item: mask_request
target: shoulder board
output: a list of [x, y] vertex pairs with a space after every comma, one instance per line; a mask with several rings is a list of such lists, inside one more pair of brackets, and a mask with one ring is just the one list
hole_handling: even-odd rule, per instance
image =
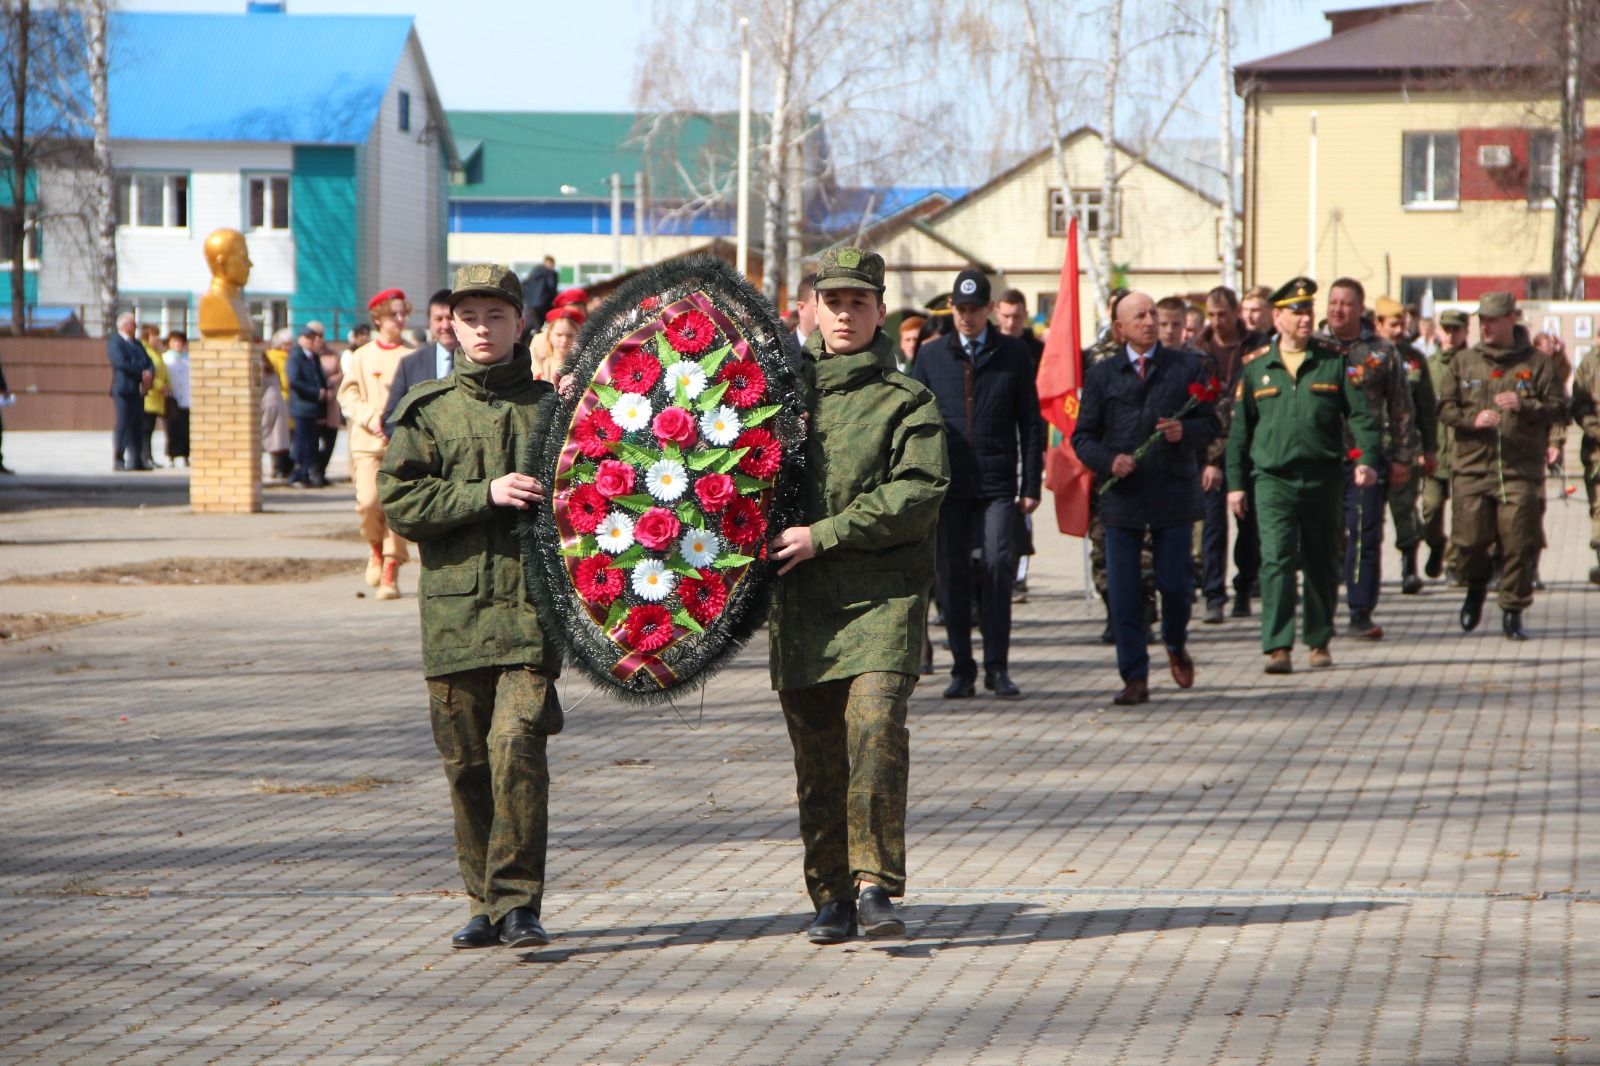
[[410, 411], [449, 391], [453, 384], [453, 375], [443, 379], [435, 379], [419, 383], [407, 391], [393, 411], [391, 421], [397, 423]]
[[1241, 364], [1248, 364], [1266, 355], [1271, 349], [1270, 343], [1259, 348], [1244, 355], [1241, 360]]

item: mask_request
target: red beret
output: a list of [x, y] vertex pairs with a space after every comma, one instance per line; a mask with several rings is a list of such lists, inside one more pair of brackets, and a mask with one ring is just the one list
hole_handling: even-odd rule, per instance
[[553, 306], [550, 312], [545, 317], [546, 322], [551, 322], [562, 319], [571, 319], [577, 326], [582, 326], [586, 321], [587, 313], [583, 307], [570, 304], [566, 306]]
[[551, 304], [554, 309], [576, 304], [580, 306], [587, 303], [588, 297], [584, 289], [580, 288], [571, 288], [557, 295]]
[[406, 297], [402, 290], [397, 288], [391, 288], [379, 292], [370, 299], [367, 306], [369, 311], [375, 309], [383, 304], [396, 299], [404, 301]]

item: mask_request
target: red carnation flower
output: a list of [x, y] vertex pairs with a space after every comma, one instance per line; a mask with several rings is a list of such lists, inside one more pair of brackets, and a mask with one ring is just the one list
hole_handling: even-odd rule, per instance
[[614, 365], [611, 381], [614, 386], [624, 392], [638, 394], [648, 393], [655, 385], [661, 374], [661, 364], [654, 356], [640, 351], [636, 351], [618, 357]]
[[1503, 377], [1503, 370], [1499, 368], [1491, 369], [1490, 377], [1494, 379], [1499, 379]]
[[695, 493], [703, 509], [708, 513], [718, 513], [738, 495], [735, 484], [730, 475], [719, 473], [709, 473], [701, 476], [695, 483]]
[[725, 363], [716, 376], [716, 381], [729, 383], [724, 397], [737, 408], [751, 408], [765, 397], [766, 378], [760, 367], [752, 359], [735, 359]]
[[1213, 403], [1219, 393], [1219, 383], [1215, 377], [1211, 377], [1204, 382], [1191, 383], [1188, 387], [1188, 393], [1199, 403]]
[[674, 350], [686, 354], [697, 354], [709, 348], [716, 334], [714, 325], [708, 316], [697, 310], [690, 310], [664, 320], [663, 328], [669, 343]]
[[656, 295], [651, 295], [640, 300], [638, 305], [640, 309], [647, 312], [656, 310], [660, 303], [660, 297]]
[[746, 429], [734, 442], [735, 449], [744, 448], [749, 450], [739, 461], [739, 469], [750, 476], [763, 479], [771, 478], [778, 472], [782, 458], [781, 451], [771, 433], [763, 428]]
[[751, 498], [738, 497], [729, 504], [721, 522], [721, 532], [728, 541], [743, 548], [747, 548], [763, 539], [766, 527], [766, 520], [757, 502]]
[[631, 494], [634, 488], [636, 475], [635, 468], [629, 464], [615, 459], [605, 459], [600, 462], [594, 486], [600, 494], [608, 499]]
[[571, 491], [568, 501], [568, 518], [573, 529], [581, 533], [593, 533], [605, 519], [609, 506], [608, 501], [594, 485], [584, 483]]
[[630, 609], [623, 623], [628, 646], [637, 651], [652, 652], [664, 647], [671, 641], [673, 627], [671, 615], [667, 608], [659, 604], [639, 604]]
[[635, 539], [646, 548], [656, 551], [664, 550], [676, 540], [681, 531], [681, 523], [674, 513], [662, 507], [652, 507], [644, 512], [635, 523], [634, 530]]
[[664, 445], [668, 443], [676, 444], [683, 448], [691, 447], [697, 439], [698, 432], [694, 417], [680, 407], [673, 406], [666, 408], [656, 415], [652, 423], [652, 430], [658, 441]]
[[677, 591], [687, 613], [702, 626], [708, 625], [720, 616], [726, 604], [728, 592], [726, 583], [722, 576], [712, 569], [702, 567], [697, 578], [685, 578], [678, 584]]
[[609, 454], [609, 445], [621, 441], [622, 431], [606, 408], [598, 408], [574, 428], [573, 437], [581, 453], [588, 458], [599, 458]]
[[597, 606], [610, 606], [622, 592], [624, 587], [624, 572], [611, 567], [612, 556], [600, 554], [581, 559], [576, 568], [575, 585], [580, 596], [584, 601]]
[[1363, 456], [1363, 450], [1357, 447], [1352, 447], [1347, 453], [1347, 458], [1352, 461], [1359, 461]]

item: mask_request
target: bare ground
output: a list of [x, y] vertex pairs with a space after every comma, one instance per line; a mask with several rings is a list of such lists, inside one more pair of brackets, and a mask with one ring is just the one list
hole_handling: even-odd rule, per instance
[[364, 562], [355, 559], [237, 558], [173, 558], [11, 578], [9, 583], [33, 585], [86, 584], [145, 585], [248, 585], [311, 581], [360, 569]]

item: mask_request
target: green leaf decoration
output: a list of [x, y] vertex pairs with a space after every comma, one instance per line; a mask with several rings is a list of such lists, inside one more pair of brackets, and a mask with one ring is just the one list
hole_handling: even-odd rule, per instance
[[652, 449], [644, 448], [626, 441], [619, 441], [615, 449], [616, 454], [624, 461], [641, 468], [646, 467], [662, 458], [662, 454]]
[[682, 456], [680, 447], [675, 442], [668, 442], [664, 444], [663, 451], [665, 457], [674, 460], [681, 460]]
[[676, 508], [676, 514], [686, 529], [700, 528], [710, 530], [698, 508], [692, 502], [683, 502]]
[[619, 597], [611, 606], [602, 628], [606, 631], [609, 631], [619, 624], [627, 615], [627, 607], [623, 600]]
[[755, 561], [754, 557], [737, 554], [723, 554], [717, 558], [713, 564], [715, 569], [734, 569], [749, 565]]
[[698, 361], [700, 366], [707, 376], [708, 380], [713, 377], [720, 367], [732, 353], [732, 345], [724, 345], [710, 351]]
[[630, 495], [613, 498], [612, 503], [637, 513], [642, 513], [654, 505], [654, 498], [647, 493], [638, 493]]
[[743, 425], [748, 428], [759, 425], [771, 418], [782, 410], [782, 405], [767, 405], [753, 409], [742, 416]]
[[664, 331], [657, 334], [654, 340], [656, 350], [655, 355], [664, 368], [668, 367], [682, 358], [678, 352], [672, 347]]
[[560, 550], [561, 556], [569, 558], [578, 558], [585, 557], [590, 553], [585, 551], [581, 544], [574, 544], [570, 545], [564, 545]]
[[674, 405], [687, 410], [690, 408], [690, 401], [685, 388], [681, 382], [677, 382], [674, 386]]
[[595, 481], [597, 474], [597, 467], [592, 464], [579, 462], [573, 465], [568, 475], [572, 483], [579, 484], [589, 484]]
[[704, 471], [725, 459], [728, 451], [724, 448], [711, 447], [691, 452], [685, 461], [687, 468], [693, 471]]
[[704, 628], [689, 615], [686, 609], [680, 608], [672, 612], [672, 618], [675, 623], [695, 633], [704, 633]]
[[599, 549], [597, 537], [593, 534], [583, 534], [580, 539], [579, 543], [586, 555], [598, 553]]
[[635, 544], [617, 557], [609, 568], [626, 570], [635, 568], [645, 557], [646, 549], [641, 545]]
[[729, 382], [724, 381], [706, 390], [695, 402], [696, 408], [703, 413], [711, 411], [720, 404], [728, 388]]
[[682, 576], [690, 578], [698, 578], [700, 573], [685, 560], [676, 550], [664, 563], [668, 569]]
[[621, 395], [621, 391], [610, 385], [595, 383], [592, 388], [603, 406], [608, 408], [615, 404]]
[[748, 452], [749, 448], [745, 447], [730, 450], [716, 466], [716, 471], [722, 473], [730, 473], [734, 471], [738, 463]]
[[772, 482], [752, 477], [742, 474], [734, 474], [735, 484], [740, 493], [746, 494], [762, 492], [772, 487]]

